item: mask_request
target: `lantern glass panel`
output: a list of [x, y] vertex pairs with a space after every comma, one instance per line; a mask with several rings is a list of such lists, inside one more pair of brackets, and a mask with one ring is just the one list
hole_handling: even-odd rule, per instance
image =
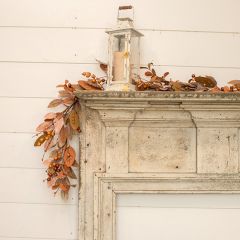
[[117, 82], [123, 82], [127, 80], [128, 79], [127, 75], [127, 62], [126, 53], [128, 50], [128, 46], [127, 35], [125, 34], [115, 34], [114, 36], [113, 34], [112, 49], [112, 81]]
[[132, 36], [131, 39], [130, 46], [131, 50], [130, 59], [130, 75], [131, 79], [135, 77], [137, 75], [139, 75], [140, 63], [140, 53], [139, 44], [140, 38], [137, 36]]

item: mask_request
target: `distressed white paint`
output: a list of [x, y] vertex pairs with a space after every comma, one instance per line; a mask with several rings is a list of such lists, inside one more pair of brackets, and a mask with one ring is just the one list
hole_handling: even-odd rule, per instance
[[[119, 92], [79, 91], [78, 95], [84, 111], [82, 117], [85, 128], [81, 136], [85, 143], [80, 147], [84, 153], [81, 160], [82, 169], [81, 176], [84, 189], [81, 189], [82, 198], [80, 200], [80, 237], [85, 237], [85, 239], [110, 240], [134, 239], [138, 238], [134, 227], [126, 236], [126, 225], [116, 228], [116, 221], [122, 223], [127, 216], [128, 208], [122, 209], [124, 217], [120, 214], [116, 219], [116, 201], [119, 194], [134, 193], [155, 194], [186, 193], [196, 194], [205, 193], [240, 194], [239, 157], [240, 97], [240, 93], [225, 94], [170, 92]], [[169, 208], [154, 210], [145, 208], [141, 209], [137, 206], [129, 209], [130, 218], [140, 218], [140, 213], [144, 214], [141, 219], [159, 219], [159, 225], [149, 223], [145, 229], [143, 220], [136, 221], [135, 227], [143, 230], [142, 239], [148, 237], [156, 239], [168, 236], [164, 233], [159, 234], [158, 230], [165, 218], [160, 218], [161, 210], [166, 219], [174, 218], [174, 211]], [[198, 214], [201, 228], [207, 230], [207, 225], [203, 218], [208, 214], [209, 221], [222, 214], [228, 216], [234, 223], [239, 217], [240, 212], [234, 209], [211, 212], [194, 210], [187, 210], [186, 205], [176, 212], [174, 227], [182, 217], [185, 225], [189, 224], [189, 218], [194, 218]], [[181, 231], [180, 224], [174, 234], [169, 236], [169, 240], [174, 239], [177, 233], [189, 240], [197, 231]], [[228, 220], [227, 216], [223, 221], [218, 222], [211, 231], [206, 233], [208, 240], [216, 228], [223, 226]], [[99, 145], [102, 151], [96, 151]], [[224, 232], [221, 236], [225, 236], [229, 232]], [[125, 233], [119, 232], [123, 228]], [[237, 231], [231, 232], [235, 236]], [[194, 225], [198, 230], [198, 224]]]
[[[160, 72], [170, 71], [173, 79], [189, 79], [192, 73], [214, 75], [222, 86], [227, 80], [240, 78], [239, 53], [239, 1], [235, 0], [181, 0], [158, 1], [130, 0], [103, 1], [92, 0], [88, 1], [68, 0], [41, 0], [0, 0], [0, 7], [0, 103], [1, 109], [0, 132], [0, 164], [1, 180], [0, 211], [6, 214], [0, 220], [0, 240], [15, 240], [19, 238], [37, 240], [48, 239], [59, 240], [78, 239], [77, 217], [77, 211], [70, 211], [68, 204], [76, 204], [77, 193], [74, 189], [70, 201], [61, 205], [56, 205], [62, 203], [59, 197], [54, 198], [42, 182], [43, 171], [40, 160], [41, 150], [34, 150], [31, 137], [33, 132], [46, 110], [46, 106], [49, 100], [56, 95], [55, 85], [67, 79], [74, 81], [81, 79], [81, 72], [87, 70], [102, 74], [95, 64], [95, 57], [106, 61], [107, 51], [107, 38], [104, 34], [104, 30], [113, 26], [116, 19], [117, 7], [121, 4], [132, 4], [135, 8], [135, 19], [136, 27], [143, 30], [146, 37], [143, 43], [142, 54], [144, 64], [150, 61], [162, 65], [170, 65], [157, 67]], [[101, 171], [106, 167], [99, 162], [99, 155], [104, 156], [105, 152], [98, 146], [91, 146], [86, 156], [90, 159], [97, 159], [95, 170]], [[55, 224], [50, 230], [51, 223], [55, 221], [55, 215], [59, 213], [64, 220], [74, 219], [71, 227], [62, 221], [56, 222], [61, 230], [59, 237]], [[37, 230], [28, 227], [33, 221], [32, 213], [41, 213], [41, 217], [35, 220], [40, 226]], [[13, 232], [12, 219], [16, 225], [26, 222], [27, 226]], [[82, 185], [82, 194], [91, 182], [87, 185]], [[21, 172], [25, 176], [16, 183], [17, 177], [21, 179]], [[90, 136], [86, 140], [94, 141]], [[43, 228], [45, 221], [48, 227]], [[12, 208], [15, 201], [17, 207]], [[43, 210], [47, 204], [47, 211]], [[17, 210], [22, 211], [20, 216]], [[68, 234], [73, 231], [73, 235]]]

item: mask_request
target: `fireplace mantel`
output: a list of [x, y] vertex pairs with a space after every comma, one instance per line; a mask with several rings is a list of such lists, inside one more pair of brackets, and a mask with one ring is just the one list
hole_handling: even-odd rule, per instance
[[115, 199], [117, 194], [132, 193], [205, 192], [229, 192], [233, 193], [240, 192], [239, 157], [240, 98], [240, 93], [226, 93], [166, 92], [123, 92], [79, 91], [77, 94], [80, 100], [82, 109], [81, 114], [81, 125], [82, 133], [80, 134], [81, 168], [80, 207], [80, 240], [115, 240]]

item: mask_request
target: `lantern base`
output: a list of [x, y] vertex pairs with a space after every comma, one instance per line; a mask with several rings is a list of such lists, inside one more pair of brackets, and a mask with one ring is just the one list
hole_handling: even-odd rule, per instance
[[136, 91], [135, 89], [135, 85], [128, 83], [115, 83], [111, 84], [108, 84], [105, 89], [107, 91]]

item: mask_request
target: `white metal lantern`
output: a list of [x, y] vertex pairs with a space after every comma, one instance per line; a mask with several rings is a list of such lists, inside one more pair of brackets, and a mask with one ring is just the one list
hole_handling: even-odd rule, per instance
[[140, 37], [144, 35], [136, 30], [133, 26], [133, 19], [126, 17], [120, 17], [120, 10], [132, 10], [133, 14], [133, 6], [120, 6], [118, 10], [118, 19], [116, 28], [105, 32], [109, 33], [108, 68], [108, 78], [107, 83], [106, 90], [121, 91], [127, 91], [134, 90], [135, 86], [132, 84], [132, 80], [135, 75], [139, 75], [140, 63]]

